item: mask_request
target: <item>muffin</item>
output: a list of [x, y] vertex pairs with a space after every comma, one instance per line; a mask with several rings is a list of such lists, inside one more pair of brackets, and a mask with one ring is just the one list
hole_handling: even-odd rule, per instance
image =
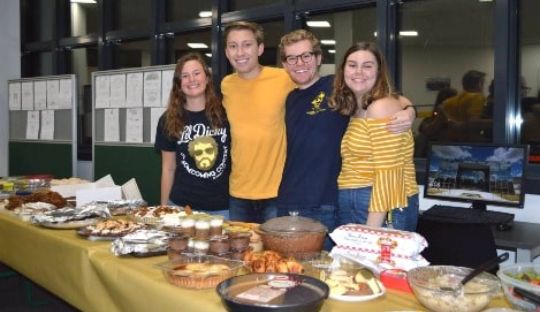
[[210, 239], [209, 244], [209, 253], [213, 255], [221, 255], [226, 253], [229, 252], [230, 248], [230, 239], [226, 236], [215, 236]]
[[224, 218], [221, 216], [212, 216], [210, 220], [210, 236], [222, 235], [223, 230], [223, 226]]
[[210, 222], [208, 219], [204, 218], [199, 218], [195, 223], [195, 238], [201, 240], [206, 240], [209, 238], [210, 234]]

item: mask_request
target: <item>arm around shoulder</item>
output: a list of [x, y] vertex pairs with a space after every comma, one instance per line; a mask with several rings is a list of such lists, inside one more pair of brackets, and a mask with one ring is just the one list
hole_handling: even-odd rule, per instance
[[366, 118], [381, 119], [390, 117], [399, 112], [403, 110], [401, 105], [399, 101], [392, 97], [386, 97], [377, 100], [371, 103], [368, 107], [366, 111]]

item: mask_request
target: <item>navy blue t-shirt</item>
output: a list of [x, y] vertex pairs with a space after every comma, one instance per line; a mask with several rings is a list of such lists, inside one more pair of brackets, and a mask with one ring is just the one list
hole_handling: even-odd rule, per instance
[[341, 167], [340, 147], [342, 138], [347, 127], [349, 118], [331, 110], [328, 106], [328, 100], [332, 92], [333, 76], [326, 76], [320, 78], [316, 83], [304, 90], [296, 89], [290, 92], [286, 101], [287, 156], [278, 196], [278, 205], [301, 205], [307, 207], [317, 207], [324, 204], [331, 205], [337, 205], [337, 195], [338, 191], [337, 180]]
[[165, 118], [163, 114], [158, 123], [154, 148], [159, 151], [176, 151], [176, 167], [174, 179], [169, 199], [180, 206], [189, 205], [196, 210], [219, 210], [228, 209], [229, 201], [230, 151], [230, 131], [229, 124], [225, 123], [222, 127], [213, 129], [206, 117], [205, 111], [197, 112], [186, 111], [186, 117], [187, 121], [179, 139], [171, 139], [165, 133], [163, 128]]

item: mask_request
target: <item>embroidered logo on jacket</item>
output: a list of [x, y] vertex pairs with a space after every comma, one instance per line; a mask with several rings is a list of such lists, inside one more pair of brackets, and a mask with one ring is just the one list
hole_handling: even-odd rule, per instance
[[306, 114], [311, 115], [315, 115], [326, 110], [325, 108], [321, 108], [321, 105], [325, 98], [325, 92], [321, 91], [320, 91], [318, 95], [313, 99], [311, 103], [312, 105], [310, 110], [306, 112]]

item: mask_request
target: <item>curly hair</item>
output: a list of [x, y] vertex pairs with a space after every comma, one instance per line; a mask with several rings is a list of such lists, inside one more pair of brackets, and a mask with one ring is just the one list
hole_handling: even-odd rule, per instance
[[215, 128], [222, 126], [226, 118], [225, 112], [220, 99], [216, 94], [213, 86], [212, 75], [201, 54], [195, 52], [191, 52], [182, 56], [177, 62], [174, 73], [173, 80], [173, 85], [170, 92], [168, 106], [165, 112], [165, 118], [164, 125], [165, 133], [171, 138], [179, 138], [186, 122], [186, 111], [185, 107], [186, 101], [186, 97], [181, 88], [181, 73], [185, 63], [193, 60], [199, 62], [202, 66], [208, 81], [205, 91], [206, 104], [205, 107], [205, 113], [212, 127]]
[[[383, 55], [374, 43], [370, 42], [357, 42], [347, 50], [335, 77], [332, 95], [329, 100], [329, 106], [338, 112], [343, 115], [350, 116], [354, 115], [358, 109], [358, 103], [361, 103], [362, 108], [366, 109], [373, 101], [390, 96], [398, 99], [398, 94], [394, 91], [390, 80], [386, 63]], [[377, 76], [374, 87], [363, 95], [359, 102], [352, 90], [346, 84], [344, 78], [344, 70], [349, 56], [358, 51], [368, 51], [374, 55], [377, 62]]]

